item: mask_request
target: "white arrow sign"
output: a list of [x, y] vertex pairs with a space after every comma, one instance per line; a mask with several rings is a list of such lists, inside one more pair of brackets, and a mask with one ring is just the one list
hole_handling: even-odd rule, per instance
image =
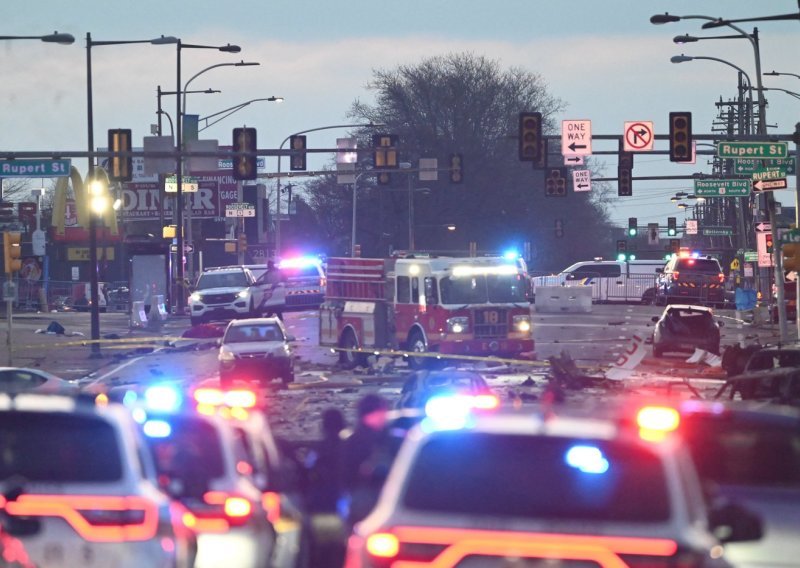
[[781, 189], [786, 189], [788, 185], [786, 177], [781, 179], [771, 180], [759, 180], [753, 183], [753, 189], [756, 191], [772, 190]]
[[591, 130], [591, 120], [562, 120], [562, 155], [591, 155], [591, 150], [592, 139]]
[[761, 222], [755, 226], [756, 231], [759, 232], [771, 232], [771, 223], [767, 223]]
[[573, 184], [573, 190], [576, 192], [587, 192], [591, 191], [591, 187], [590, 170], [572, 170]]

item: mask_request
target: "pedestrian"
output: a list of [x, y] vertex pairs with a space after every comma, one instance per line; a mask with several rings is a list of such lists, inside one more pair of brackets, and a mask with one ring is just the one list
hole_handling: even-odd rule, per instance
[[[265, 301], [271, 297], [276, 287], [287, 283], [288, 279], [284, 271], [274, 264], [274, 260], [268, 260], [267, 265], [267, 269], [261, 280], [263, 283], [268, 285], [265, 292]], [[273, 307], [266, 315], [270, 316], [274, 313], [282, 322], [283, 319], [283, 310], [277, 307]]]
[[349, 508], [347, 515], [350, 526], [365, 517], [376, 503], [385, 475], [385, 464], [380, 459], [381, 445], [385, 438], [384, 428], [387, 418], [388, 402], [378, 394], [367, 394], [358, 403], [357, 410], [358, 422], [352, 434], [344, 441], [342, 460], [342, 479], [343, 489], [349, 497]]
[[341, 476], [342, 436], [346, 423], [342, 412], [336, 408], [329, 408], [322, 413], [322, 438], [310, 453], [307, 460], [308, 478], [306, 497], [307, 523], [304, 527], [308, 545], [308, 565], [315, 568], [341, 568], [344, 563], [347, 536], [344, 529], [344, 521], [338, 514], [338, 507], [342, 494]]

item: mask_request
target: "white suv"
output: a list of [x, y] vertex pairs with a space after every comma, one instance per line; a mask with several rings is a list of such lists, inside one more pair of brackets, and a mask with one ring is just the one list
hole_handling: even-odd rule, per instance
[[186, 510], [159, 490], [154, 465], [128, 409], [116, 404], [96, 405], [94, 399], [24, 393], [12, 396], [0, 393], [0, 445], [3, 457], [0, 461], [0, 506], [4, 514], [38, 526], [39, 532], [18, 536], [35, 566], [106, 566], [137, 568], [144, 566], [190, 568], [194, 563], [197, 546], [196, 536], [185, 524]]
[[655, 427], [640, 430], [606, 419], [528, 413], [482, 416], [454, 411], [452, 404], [428, 405], [442, 410], [442, 424], [430, 417], [410, 431], [390, 471], [375, 509], [355, 527], [348, 543], [347, 568], [410, 565], [417, 567], [496, 566], [553, 564], [574, 566], [727, 566], [718, 533], [728, 541], [760, 538], [760, 527], [753, 515], [732, 506], [709, 513], [692, 460], [676, 435], [657, 440]]
[[260, 315], [260, 308], [263, 298], [263, 288], [255, 285], [255, 279], [251, 271], [242, 265], [233, 267], [211, 268], [204, 271], [199, 277], [194, 291], [189, 298], [190, 315], [192, 325], [197, 325], [205, 321], [243, 317], [252, 317]]

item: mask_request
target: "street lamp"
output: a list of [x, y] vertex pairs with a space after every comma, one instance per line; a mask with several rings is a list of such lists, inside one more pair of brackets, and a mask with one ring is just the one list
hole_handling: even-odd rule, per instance
[[370, 172], [371, 168], [370, 168], [357, 174], [354, 179], [354, 183], [352, 185], [352, 212], [351, 235], [351, 258], [356, 256], [356, 231], [357, 223], [356, 225], [357, 216], [357, 184], [360, 178], [365, 174]]
[[[280, 189], [281, 181], [281, 155], [279, 152], [277, 161], [276, 204], [275, 240], [274, 249], [274, 256], [278, 257], [280, 253], [280, 197], [281, 193]], [[381, 124], [368, 123], [366, 124], [357, 124], [335, 125], [319, 127], [296, 132], [286, 137], [279, 146], [279, 150], [282, 150], [285, 144], [294, 136], [320, 131], [332, 129], [349, 128], [382, 128], [387, 125]]]
[[[93, 102], [91, 52], [92, 47], [101, 46], [146, 43], [156, 45], [177, 43], [179, 40], [171, 36], [163, 36], [149, 40], [122, 40], [96, 41], [91, 38], [91, 34], [87, 32], [86, 37], [87, 91], [87, 124], [88, 166], [87, 180], [96, 181], [95, 168], [95, 163], [93, 111]], [[91, 359], [100, 357], [99, 333], [98, 276], [98, 263], [96, 247], [96, 216], [90, 213], [89, 220], [90, 246], [89, 256], [90, 272], [91, 330]]]
[[182, 187], [183, 183], [182, 166], [182, 125], [181, 68], [181, 55], [183, 49], [211, 49], [228, 53], [239, 53], [242, 49], [236, 45], [227, 44], [223, 46], [218, 46], [184, 43], [178, 38], [175, 43], [177, 47], [176, 95], [176, 121], [178, 121], [176, 132], [176, 198], [175, 205], [176, 215], [177, 265], [177, 279], [180, 287], [177, 296], [177, 313], [182, 314], [184, 310], [186, 300], [184, 287], [185, 283], [185, 274], [183, 262], [184, 239], [183, 232], [183, 194]]
[[771, 76], [792, 76], [797, 78], [800, 79], [800, 74], [789, 73], [785, 72], [777, 72], [773, 70], [773, 71], [769, 72], [765, 72], [764, 75]]
[[57, 43], [63, 45], [73, 44], [75, 40], [73, 35], [66, 33], [58, 33], [57, 31], [52, 34], [37, 36], [0, 36], [0, 40], [21, 40], [28, 39], [39, 40], [46, 43]]
[[783, 92], [792, 96], [796, 98], [800, 99], [800, 93], [780, 88], [772, 88], [762, 87], [762, 90], [769, 91], [778, 91]]
[[[197, 121], [204, 121], [207, 123], [197, 131], [199, 132], [210, 127], [238, 111], [255, 102], [265, 101], [281, 103], [285, 100], [284, 97], [271, 96], [266, 98], [256, 98], [222, 110], [204, 117], [200, 117]], [[220, 116], [218, 119], [208, 124], [209, 119]]]

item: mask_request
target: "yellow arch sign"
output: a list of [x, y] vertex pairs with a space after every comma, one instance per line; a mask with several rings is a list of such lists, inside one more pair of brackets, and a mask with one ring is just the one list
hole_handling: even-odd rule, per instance
[[[56, 230], [56, 234], [61, 235], [65, 234], [66, 207], [69, 190], [69, 185], [71, 181], [76, 205], [78, 227], [89, 228], [90, 198], [88, 191], [88, 184], [85, 183], [77, 169], [71, 165], [69, 177], [58, 178], [55, 189], [53, 206], [52, 225]], [[110, 208], [103, 214], [103, 221], [114, 236], [118, 234], [118, 229], [116, 211]], [[97, 179], [104, 182], [108, 188], [110, 183], [107, 172], [102, 168], [96, 167], [94, 171]]]

